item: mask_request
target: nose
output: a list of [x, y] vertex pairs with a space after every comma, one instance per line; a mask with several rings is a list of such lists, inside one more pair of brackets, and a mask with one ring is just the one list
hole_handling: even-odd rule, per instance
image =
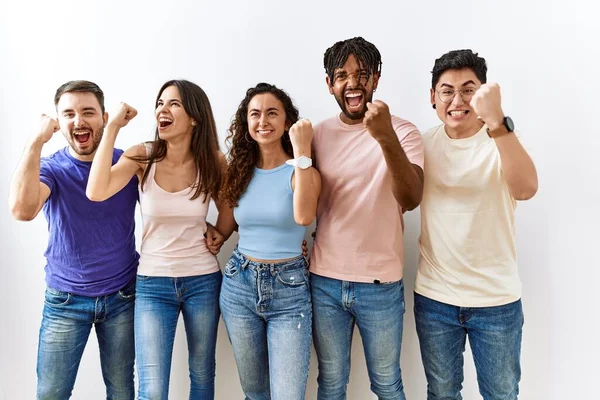
[[349, 74], [347, 80], [347, 86], [350, 88], [354, 88], [358, 86], [358, 74]]
[[84, 120], [82, 115], [77, 113], [74, 118], [74, 123], [75, 127], [82, 127], [84, 124]]
[[266, 125], [266, 117], [264, 113], [261, 113], [261, 114], [258, 121], [259, 125], [259, 126], [263, 126]]
[[460, 91], [456, 91], [453, 98], [452, 103], [455, 106], [459, 106], [463, 104], [464, 104], [464, 100], [462, 98]]

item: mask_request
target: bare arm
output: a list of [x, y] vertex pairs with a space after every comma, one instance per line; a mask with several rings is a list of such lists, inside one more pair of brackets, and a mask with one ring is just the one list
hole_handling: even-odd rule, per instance
[[135, 114], [127, 119], [127, 113], [133, 113], [136, 111], [121, 102], [121, 108], [116, 114], [115, 119], [109, 122], [97, 150], [90, 170], [90, 174], [86, 190], [86, 194], [89, 199], [93, 201], [104, 201], [123, 189], [135, 174], [140, 171], [141, 167], [137, 162], [127, 157], [137, 156], [141, 156], [146, 153], [143, 144], [132, 147], [125, 152], [113, 167], [112, 162], [113, 152], [117, 135], [121, 127], [125, 126], [129, 120], [133, 118]]
[[[304, 169], [296, 167], [294, 173], [292, 184], [292, 188], [294, 192], [293, 199], [294, 218], [296, 223], [305, 226], [310, 225], [316, 216], [318, 201], [321, 189], [321, 178], [319, 173], [316, 169], [311, 167]], [[302, 119], [297, 122], [290, 128], [289, 132], [294, 151], [294, 156], [296, 159], [302, 156], [311, 158], [311, 142], [314, 134], [312, 124], [307, 119]]]
[[471, 105], [481, 120], [487, 123], [489, 135], [494, 139], [500, 155], [502, 166], [502, 170], [511, 194], [517, 200], [527, 200], [534, 196], [538, 188], [537, 172], [533, 162], [514, 134], [510, 134], [504, 125], [504, 115], [501, 105], [501, 94], [499, 85], [495, 83], [486, 83], [479, 88], [471, 100]]
[[389, 171], [392, 177], [392, 188], [393, 194], [398, 204], [405, 210], [411, 210], [417, 208], [421, 201], [423, 192], [423, 172], [421, 168], [411, 163], [405, 153], [401, 145], [392, 123], [388, 106], [381, 101], [377, 100], [372, 103], [367, 104], [368, 111], [365, 114], [363, 121], [368, 131], [379, 144], [382, 150]]
[[538, 187], [538, 181], [536, 168], [532, 160], [517, 138], [515, 134], [506, 134], [494, 139], [500, 155], [503, 173], [512, 197], [517, 200], [527, 200], [531, 198], [536, 194]]
[[217, 221], [216, 226], [217, 231], [223, 236], [224, 241], [228, 240], [231, 235], [238, 227], [234, 217], [233, 208], [224, 200], [219, 208], [219, 212]]
[[9, 204], [12, 216], [17, 220], [26, 221], [32, 220], [36, 217], [51, 193], [50, 188], [45, 184], [40, 181], [40, 171], [41, 151], [43, 146], [59, 128], [58, 123], [52, 118], [42, 115], [42, 126], [39, 134], [34, 135], [30, 140], [26, 146], [24, 152], [15, 172], [11, 184], [9, 196]]
[[411, 163], [405, 153], [399, 141], [395, 132], [389, 135], [389, 139], [383, 140], [380, 143], [385, 160], [392, 177], [392, 190], [395, 198], [399, 205], [405, 210], [413, 210], [421, 203], [423, 191], [424, 179], [423, 170], [418, 166]]

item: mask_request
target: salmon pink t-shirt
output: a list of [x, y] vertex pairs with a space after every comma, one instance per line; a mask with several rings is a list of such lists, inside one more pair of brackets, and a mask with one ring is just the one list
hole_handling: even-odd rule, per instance
[[[392, 178], [379, 144], [367, 131], [363, 124], [350, 125], [343, 123], [338, 115], [315, 125], [313, 144], [315, 165], [322, 177], [322, 188], [317, 211], [317, 232], [310, 261], [310, 272], [318, 275], [353, 282], [389, 282], [401, 280], [403, 273], [403, 230], [402, 211], [392, 192]], [[422, 168], [424, 162], [421, 136], [414, 124], [392, 115], [392, 123], [402, 147], [411, 163]]]

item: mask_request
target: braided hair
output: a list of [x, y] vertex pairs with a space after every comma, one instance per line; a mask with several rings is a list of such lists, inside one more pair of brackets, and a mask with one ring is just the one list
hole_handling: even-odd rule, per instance
[[371, 74], [380, 74], [382, 65], [381, 54], [375, 46], [361, 37], [355, 37], [353, 38], [336, 42], [333, 46], [327, 49], [324, 55], [324, 67], [329, 78], [331, 86], [334, 82], [334, 73], [337, 68], [342, 68], [349, 56], [353, 54], [359, 64], [367, 70], [367, 81]]

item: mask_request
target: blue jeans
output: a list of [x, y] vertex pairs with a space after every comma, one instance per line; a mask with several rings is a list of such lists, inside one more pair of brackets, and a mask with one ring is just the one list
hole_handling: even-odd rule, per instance
[[476, 369], [479, 390], [484, 400], [507, 400], [517, 399], [520, 376], [520, 356], [522, 328], [524, 320], [521, 301], [494, 307], [469, 308], [450, 305], [436, 301], [415, 293], [414, 310], [417, 332], [420, 344], [422, 358], [428, 383], [427, 400], [462, 400], [460, 392], [462, 388], [465, 342], [468, 335]]
[[311, 274], [311, 285], [314, 319], [314, 338], [319, 367], [318, 382], [318, 400], [336, 400], [346, 399], [346, 388], [349, 380], [351, 355], [351, 344], [355, 323], [358, 327], [362, 338], [367, 367], [372, 389], [379, 399], [392, 400], [405, 400], [405, 395], [401, 376], [400, 361], [404, 311], [405, 312], [403, 280], [381, 284], [348, 282]]
[[191, 382], [189, 399], [214, 399], [215, 355], [218, 325], [220, 315], [218, 301], [222, 278], [221, 271], [210, 274], [180, 278], [164, 277], [153, 277], [138, 275], [137, 280], [135, 312], [135, 352], [137, 360], [139, 380], [138, 400], [147, 400], [168, 399], [170, 371], [175, 333], [180, 312], [182, 313], [186, 332], [189, 357], [188, 362]]
[[106, 388], [106, 395], [108, 400], [134, 400], [134, 334], [133, 330], [135, 287], [136, 282], [132, 281], [119, 291], [110, 295], [95, 297], [87, 297], [58, 291], [48, 287], [45, 293], [45, 301], [39, 339], [37, 366], [37, 400], [62, 400], [70, 398], [74, 385], [81, 358], [93, 324], [98, 340], [102, 373]]
[[308, 273], [306, 259], [301, 256], [289, 261], [278, 263], [262, 263], [250, 261], [236, 249], [225, 267], [223, 286], [220, 299], [221, 309], [235, 357], [242, 388], [247, 400], [295, 400], [304, 399], [308, 374], [311, 346], [312, 315]]

